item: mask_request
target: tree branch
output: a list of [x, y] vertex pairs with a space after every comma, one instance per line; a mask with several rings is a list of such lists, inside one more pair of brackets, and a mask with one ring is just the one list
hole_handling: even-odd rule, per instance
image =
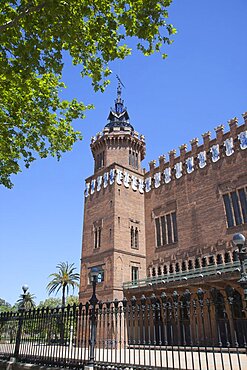
[[16, 25], [17, 22], [22, 18], [23, 18], [31, 13], [40, 9], [44, 7], [47, 3], [45, 0], [44, 2], [36, 6], [31, 7], [21, 12], [17, 17], [10, 21], [0, 26], [0, 32], [1, 32]]

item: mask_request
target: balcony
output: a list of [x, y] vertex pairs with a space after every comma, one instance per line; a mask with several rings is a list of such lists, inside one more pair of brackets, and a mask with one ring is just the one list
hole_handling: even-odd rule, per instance
[[[171, 273], [164, 275], [160, 275], [134, 281], [128, 282], [123, 282], [123, 289], [126, 290], [126, 289], [139, 288], [150, 286], [154, 284], [175, 282], [178, 281], [186, 281], [192, 279], [202, 279], [210, 276], [236, 272], [240, 272], [240, 263], [241, 262], [237, 261], [216, 265], [210, 265], [205, 267], [197, 268], [185, 271]], [[247, 268], [247, 261], [244, 262]]]

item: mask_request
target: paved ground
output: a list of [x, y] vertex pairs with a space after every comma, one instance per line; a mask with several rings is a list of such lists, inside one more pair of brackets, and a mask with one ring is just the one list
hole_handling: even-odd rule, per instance
[[[188, 348], [185, 352], [184, 348], [158, 348], [156, 349], [135, 349], [131, 348], [121, 349], [114, 348], [110, 349], [100, 348], [96, 348], [95, 353], [96, 362], [101, 362], [105, 364], [127, 364], [122, 368], [135, 368], [135, 366], [152, 367], [159, 369], [204, 370], [247, 370], [247, 356], [246, 352], [231, 352], [226, 349], [220, 351], [212, 350], [212, 348], [207, 348], [200, 351], [196, 348]], [[26, 343], [20, 345], [20, 355], [25, 355], [29, 357], [44, 359], [44, 361], [63, 360], [68, 363], [73, 362], [81, 362], [88, 359], [88, 348], [70, 346], [42, 345], [32, 342]], [[5, 354], [13, 355], [15, 344], [0, 344], [0, 355]]]

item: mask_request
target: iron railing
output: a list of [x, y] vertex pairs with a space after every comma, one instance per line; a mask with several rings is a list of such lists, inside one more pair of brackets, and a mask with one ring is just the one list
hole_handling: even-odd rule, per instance
[[95, 302], [53, 309], [37, 309], [26, 312], [12, 312], [0, 314], [0, 358], [7, 360], [15, 356], [19, 362], [33, 363], [43, 365], [73, 368], [84, 368], [90, 359], [95, 368], [130, 369], [158, 369], [243, 370], [247, 369], [247, 313], [245, 303], [237, 291], [228, 286], [225, 290], [221, 291], [214, 288], [207, 292], [199, 288], [195, 294], [187, 290], [179, 295], [175, 290], [170, 296], [163, 292], [159, 295], [152, 294], [148, 296], [133, 297], [129, 300], [106, 302]]
[[[169, 273], [155, 276], [148, 277], [146, 278], [128, 282], [123, 283], [123, 289], [129, 289], [133, 288], [140, 287], [150, 286], [154, 284], [165, 283], [187, 280], [192, 279], [202, 279], [209, 276], [217, 275], [225, 273], [240, 272], [240, 263], [241, 262], [237, 261], [227, 263], [215, 265], [216, 264], [206, 266], [206, 267], [197, 268], [185, 271]], [[247, 262], [245, 262], [246, 267], [247, 266]]]

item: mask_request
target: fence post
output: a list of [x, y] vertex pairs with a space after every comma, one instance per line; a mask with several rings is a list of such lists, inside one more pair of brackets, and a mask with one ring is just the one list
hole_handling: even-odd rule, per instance
[[93, 274], [92, 279], [93, 292], [89, 302], [91, 306], [90, 319], [90, 329], [89, 350], [89, 360], [87, 366], [85, 366], [85, 370], [90, 370], [94, 368], [94, 362], [95, 358], [94, 358], [96, 339], [96, 305], [98, 302], [98, 300], [96, 296], [96, 292], [97, 276]]
[[20, 314], [18, 322], [18, 326], [16, 338], [15, 348], [14, 353], [14, 357], [16, 361], [18, 360], [20, 344], [21, 340], [22, 329], [23, 323], [23, 311], [21, 311]]
[[23, 294], [21, 294], [20, 302], [18, 312], [19, 310], [20, 315], [19, 317], [17, 333], [16, 338], [15, 348], [14, 353], [14, 357], [17, 362], [18, 359], [20, 346], [22, 330], [23, 322], [23, 316], [26, 309], [25, 304], [26, 304], [27, 292], [29, 288], [26, 284], [22, 286]]

